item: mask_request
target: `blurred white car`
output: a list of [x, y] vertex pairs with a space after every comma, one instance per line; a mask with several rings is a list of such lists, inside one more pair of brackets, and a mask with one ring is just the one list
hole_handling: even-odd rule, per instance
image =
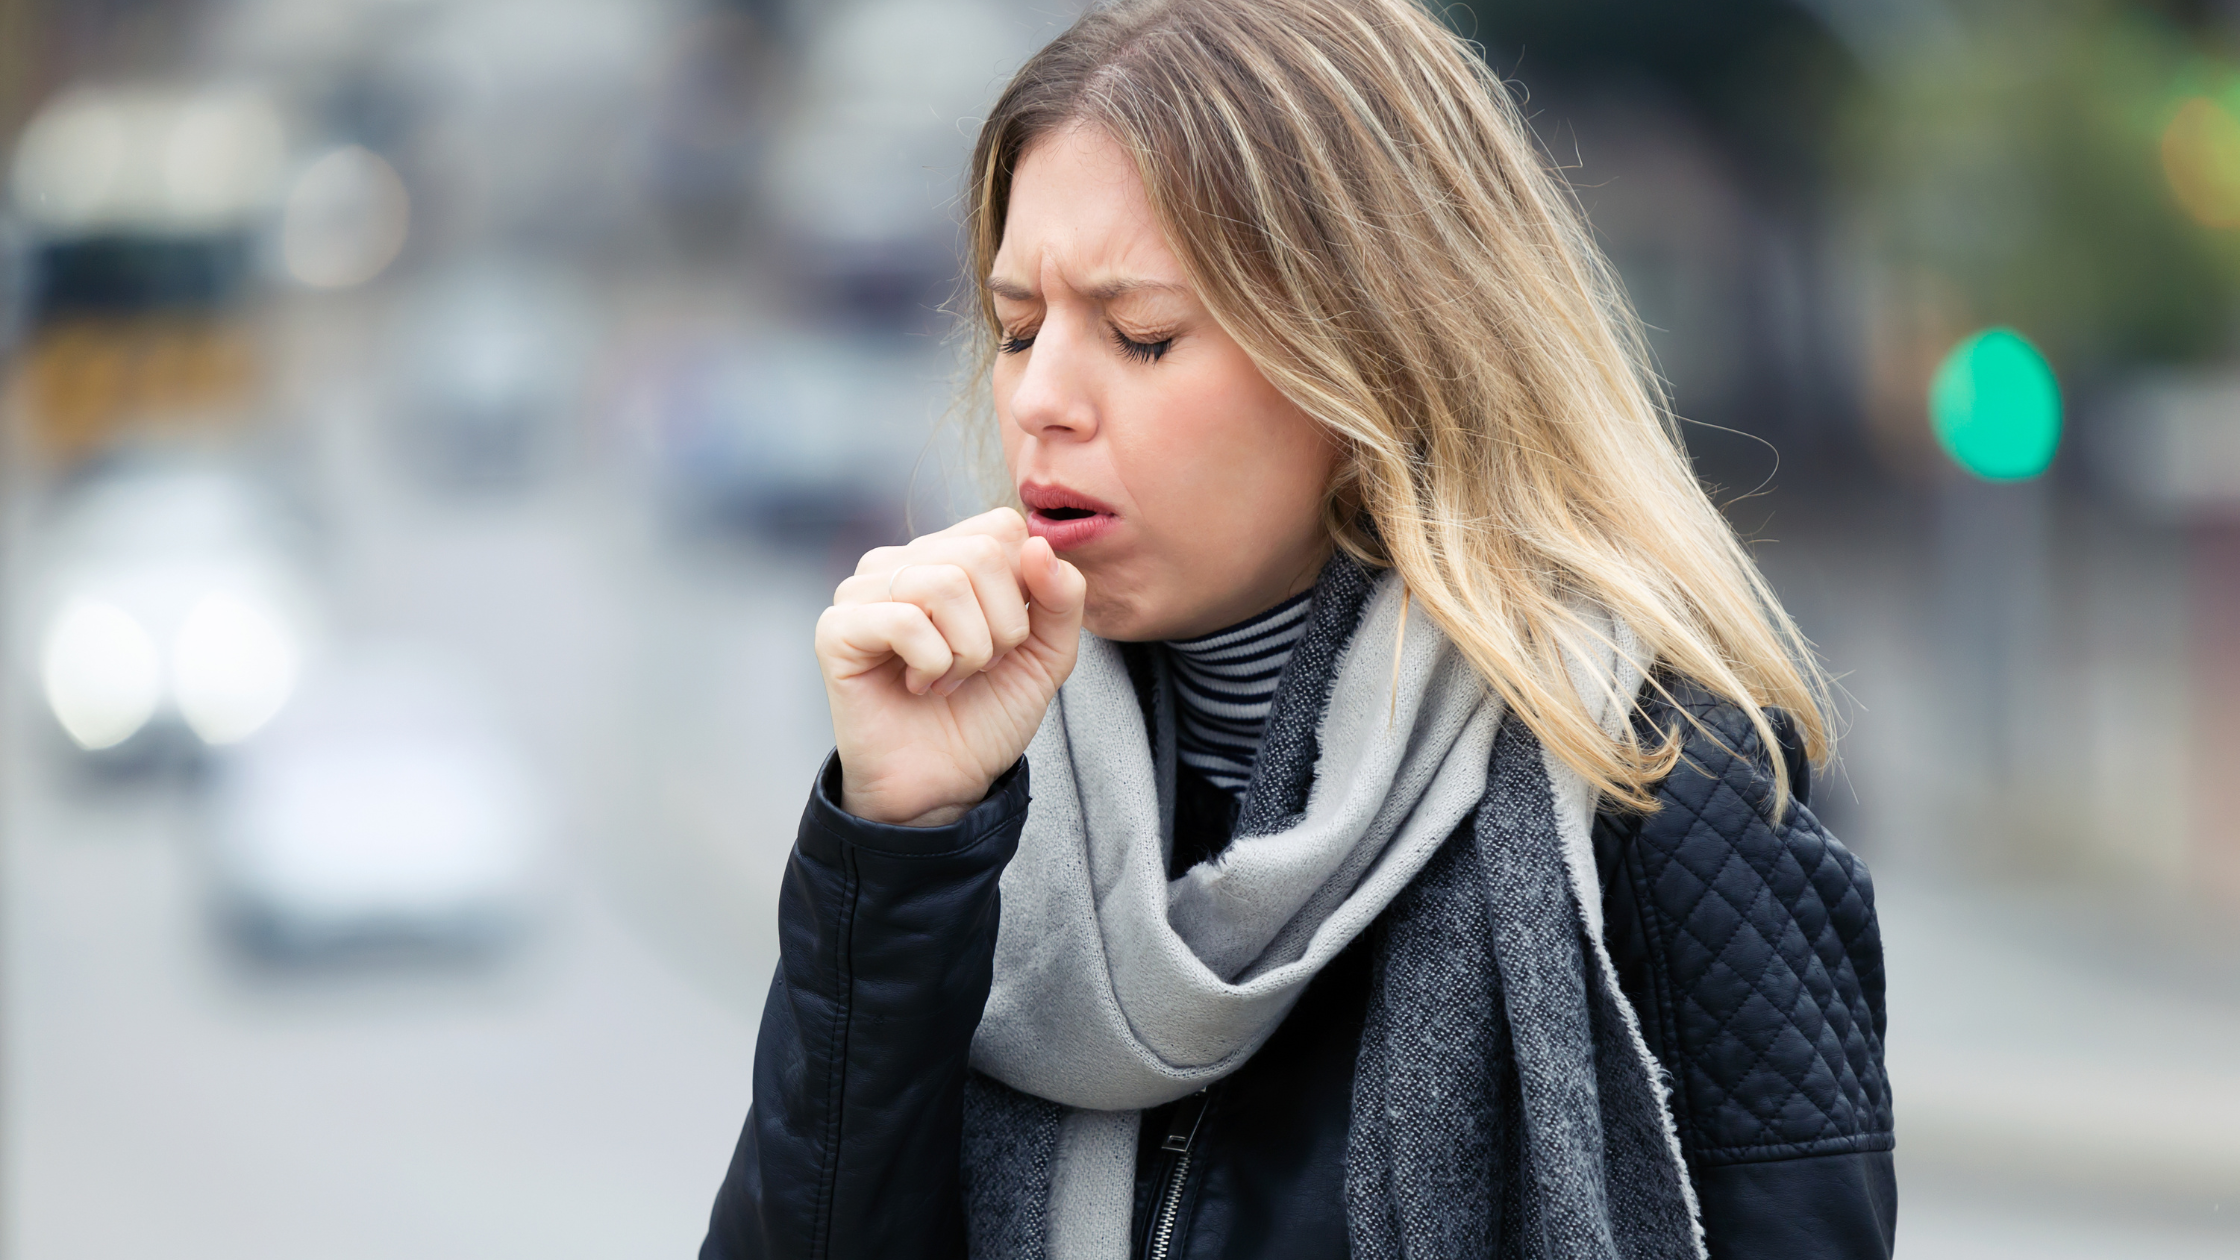
[[100, 765], [145, 767], [184, 747], [206, 774], [209, 872], [217, 905], [243, 941], [261, 952], [294, 956], [400, 943], [479, 949], [510, 940], [527, 918], [542, 818], [530, 771], [469, 670], [426, 651], [324, 649], [299, 524], [259, 482], [221, 464], [153, 460], [110, 468], [67, 490], [43, 536], [25, 641], [47, 712], [79, 755]]
[[211, 870], [221, 910], [244, 943], [268, 955], [299, 956], [404, 946], [478, 951], [506, 943], [528, 922], [534, 861], [545, 828], [540, 796], [523, 757], [493, 718], [494, 709], [468, 670], [431, 652], [392, 648], [331, 657], [279, 719], [214, 760], [209, 807]]
[[288, 703], [315, 640], [315, 613], [293, 519], [256, 481], [219, 465], [143, 461], [96, 472], [65, 492], [34, 561], [33, 595], [24, 605], [32, 620], [18, 641], [31, 648], [39, 692], [62, 733], [84, 753], [114, 758], [182, 727], [202, 747], [235, 743], [267, 724]]
[[499, 256], [442, 269], [417, 284], [401, 307], [395, 333], [396, 434], [415, 473], [438, 486], [455, 489], [519, 487], [556, 462], [599, 340], [592, 303], [560, 274]]
[[684, 521], [818, 547], [839, 535], [869, 539], [856, 549], [891, 540], [902, 524], [896, 517], [931, 449], [936, 420], [949, 396], [948, 361], [872, 341], [798, 337], [752, 339], [736, 337], [674, 346], [647, 359], [623, 393], [620, 419], [649, 459], [659, 502]]

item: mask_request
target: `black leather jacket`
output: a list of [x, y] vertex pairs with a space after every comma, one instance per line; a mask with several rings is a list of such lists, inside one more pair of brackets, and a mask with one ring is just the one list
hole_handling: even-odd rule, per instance
[[[1672, 1103], [1713, 1260], [1887, 1260], [1896, 1211], [1890, 1098], [1882, 1060], [1884, 1021], [1881, 952], [1867, 871], [1804, 806], [1808, 770], [1796, 748], [1783, 747], [1799, 802], [1777, 826], [1771, 819], [1770, 760], [1738, 710], [1679, 688], [1680, 702], [1717, 735], [1689, 734], [1682, 764], [1659, 788], [1657, 813], [1599, 817], [1594, 837], [1603, 888], [1606, 941], [1651, 1048], [1672, 1079]], [[958, 1155], [967, 1051], [990, 985], [1000, 874], [1016, 846], [1028, 800], [1024, 762], [999, 779], [982, 805], [950, 827], [915, 829], [865, 822], [837, 808], [837, 766], [829, 761], [806, 810], [780, 899], [781, 960], [757, 1042], [753, 1107], [715, 1206], [701, 1259], [958, 1257], [965, 1251]], [[1153, 1219], [1172, 1212], [1175, 1260], [1337, 1260], [1348, 1253], [1343, 1180], [1354, 1059], [1368, 994], [1373, 931], [1326, 965], [1271, 1040], [1241, 1069], [1195, 1098], [1146, 1112], [1139, 1154], [1135, 1255], [1144, 1255]], [[1235, 807], [1219, 791], [1186, 783], [1178, 794], [1177, 866], [1224, 845]], [[1168, 1147], [1188, 1143], [1192, 1157], [1178, 1185]], [[1668, 728], [1678, 715], [1654, 705], [1644, 719]]]

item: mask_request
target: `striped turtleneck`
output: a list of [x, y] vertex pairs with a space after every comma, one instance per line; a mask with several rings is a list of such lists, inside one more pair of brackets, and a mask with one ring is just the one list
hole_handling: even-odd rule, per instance
[[1308, 625], [1309, 590], [1241, 623], [1201, 637], [1166, 643], [1176, 687], [1177, 753], [1179, 760], [1231, 795], [1241, 797], [1250, 778], [1261, 737], [1285, 665]]

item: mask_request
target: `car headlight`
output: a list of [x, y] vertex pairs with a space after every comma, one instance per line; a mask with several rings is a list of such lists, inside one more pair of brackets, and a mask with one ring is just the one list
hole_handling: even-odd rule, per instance
[[42, 680], [49, 704], [66, 733], [83, 748], [95, 751], [124, 742], [147, 723], [162, 695], [161, 662], [155, 640], [145, 627], [116, 605], [99, 600], [78, 597], [64, 606], [47, 635], [42, 663]]
[[231, 595], [215, 593], [199, 601], [182, 622], [174, 643], [171, 670], [173, 695], [186, 724], [207, 744], [228, 744], [243, 739], [270, 720], [286, 702], [297, 681], [301, 650], [285, 619], [259, 603]]

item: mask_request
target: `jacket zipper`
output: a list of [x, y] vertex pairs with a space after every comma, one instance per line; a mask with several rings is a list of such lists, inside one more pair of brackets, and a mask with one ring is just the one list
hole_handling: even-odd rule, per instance
[[1207, 1108], [1207, 1091], [1202, 1090], [1182, 1101], [1170, 1118], [1168, 1131], [1159, 1148], [1171, 1157], [1171, 1163], [1154, 1211], [1147, 1237], [1145, 1260], [1169, 1260], [1180, 1210], [1182, 1197], [1194, 1152], [1194, 1140]]

